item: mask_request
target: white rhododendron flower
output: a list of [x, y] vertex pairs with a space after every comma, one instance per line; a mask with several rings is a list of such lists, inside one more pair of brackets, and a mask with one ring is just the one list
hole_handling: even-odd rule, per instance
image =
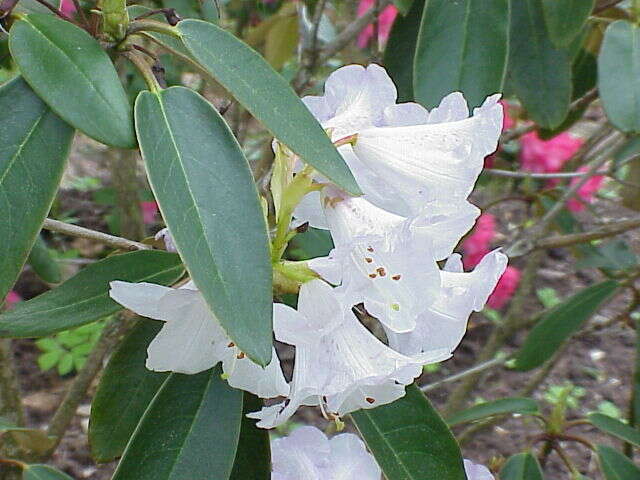
[[178, 251], [173, 240], [173, 238], [168, 228], [164, 228], [159, 231], [154, 235], [155, 240], [162, 240], [165, 245], [165, 249], [170, 252], [175, 253]]
[[[335, 289], [319, 279], [301, 285], [297, 310], [283, 304], [274, 304], [274, 330], [276, 339], [296, 347], [294, 369], [290, 395], [285, 402], [265, 408], [249, 417], [260, 419], [259, 426], [269, 428], [282, 424], [293, 415], [300, 405], [320, 405], [327, 414], [341, 416], [362, 408], [372, 408], [392, 402], [405, 394], [404, 387], [412, 382], [422, 371], [421, 364], [393, 350], [374, 337], [357, 319], [349, 306], [343, 305], [339, 289]], [[449, 352], [444, 350], [433, 351], [429, 362], [441, 361], [449, 356]]]
[[110, 297], [125, 307], [142, 316], [165, 322], [161, 330], [148, 347], [147, 368], [154, 371], [169, 371], [188, 374], [194, 374], [211, 368], [220, 362], [228, 383], [233, 387], [248, 391], [262, 398], [269, 398], [288, 394], [289, 387], [284, 378], [278, 358], [274, 349], [272, 362], [264, 369], [245, 357], [223, 331], [218, 321], [207, 306], [203, 297], [191, 281], [177, 289], [149, 283], [132, 283], [115, 281], [110, 284]]
[[[453, 201], [465, 202], [482, 168], [484, 157], [495, 151], [501, 130], [503, 113], [498, 94], [491, 96], [469, 116], [468, 106], [461, 93], [455, 92], [444, 98], [438, 107], [429, 112], [417, 103], [396, 104], [397, 92], [392, 80], [381, 66], [373, 64], [365, 68], [354, 64], [337, 70], [326, 80], [324, 96], [302, 98], [306, 105], [326, 129], [330, 129], [332, 140], [336, 141], [355, 134], [354, 144], [342, 145], [339, 150], [352, 171], [367, 200], [391, 212], [405, 216], [419, 215], [427, 203], [431, 203], [431, 213], [437, 213], [438, 207], [445, 208]], [[319, 228], [324, 228], [318, 202], [318, 193], [313, 193], [296, 211], [297, 218]]]
[[363, 442], [355, 434], [343, 433], [328, 439], [324, 433], [315, 427], [308, 426], [296, 429], [289, 436], [273, 440], [271, 444], [272, 462], [272, 480], [379, 480], [381, 476], [381, 470], [373, 457], [367, 450]]
[[496, 480], [489, 470], [489, 469], [482, 465], [473, 463], [473, 462], [467, 459], [464, 459], [464, 466], [466, 475], [468, 480]]

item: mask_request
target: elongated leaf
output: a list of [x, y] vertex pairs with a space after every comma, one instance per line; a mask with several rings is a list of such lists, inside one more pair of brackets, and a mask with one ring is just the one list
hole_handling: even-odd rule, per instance
[[508, 57], [509, 7], [509, 0], [428, 0], [425, 5], [415, 53], [413, 80], [415, 100], [429, 108], [436, 106], [444, 96], [455, 91], [462, 91], [471, 107], [480, 105], [487, 96], [502, 91]]
[[493, 401], [482, 403], [474, 406], [455, 414], [446, 420], [450, 427], [462, 423], [469, 422], [496, 415], [509, 413], [532, 414], [539, 412], [538, 404], [535, 400], [528, 398], [523, 398], [514, 397], [510, 398], [505, 398]]
[[413, 86], [413, 68], [415, 51], [425, 0], [415, 0], [411, 6], [405, 17], [397, 16], [390, 33], [384, 52], [383, 62], [387, 71], [393, 80], [398, 90], [398, 102], [414, 101]]
[[500, 480], [543, 480], [544, 476], [537, 459], [531, 453], [520, 453], [510, 457], [500, 471]]
[[47, 465], [37, 464], [32, 464], [23, 470], [22, 479], [25, 480], [73, 480], [73, 478], [66, 474], [54, 468]]
[[257, 397], [247, 392], [244, 392], [243, 414], [242, 418], [240, 436], [234, 463], [233, 470], [229, 480], [269, 480], [271, 477], [270, 446], [270, 442], [268, 430], [263, 429], [256, 427], [256, 420], [249, 419], [245, 414], [260, 410], [263, 405], [262, 401]]
[[625, 20], [620, 20], [610, 24], [606, 31], [598, 60], [598, 88], [605, 110], [610, 121], [619, 129], [625, 132], [640, 132], [640, 27]]
[[135, 111], [137, 132], [151, 185], [175, 243], [193, 279], [224, 329], [237, 346], [253, 360], [263, 365], [269, 364], [272, 350], [272, 272], [269, 256], [268, 235], [257, 193], [248, 164], [233, 135], [216, 109], [195, 92], [183, 87], [173, 87], [157, 93], [142, 92], [136, 102]]
[[602, 303], [616, 291], [619, 285], [616, 281], [608, 280], [584, 289], [544, 314], [540, 320], [529, 334], [515, 359], [515, 369], [523, 371], [530, 370], [539, 366], [552, 356], [557, 350], [573, 333], [577, 331], [588, 318], [593, 315]]
[[227, 480], [232, 470], [240, 433], [242, 408], [242, 392], [231, 388], [220, 378], [221, 370], [217, 367], [196, 375], [171, 374], [161, 388], [141, 420], [114, 475], [112, 480], [182, 480], [187, 479], [210, 480]]
[[606, 480], [623, 480], [640, 479], [640, 469], [627, 457], [613, 448], [605, 445], [597, 445], [596, 450], [598, 454], [600, 464]]
[[583, 27], [593, 9], [594, 4], [594, 0], [543, 0], [543, 6], [545, 22], [551, 39], [556, 46], [561, 47], [567, 46], [573, 40]]
[[109, 281], [119, 280], [131, 282], [147, 282], [168, 285], [178, 280], [185, 272], [177, 255], [161, 251], [137, 251], [120, 255], [112, 256], [86, 267], [76, 275], [59, 286], [31, 300], [17, 304], [12, 310], [0, 316], [0, 337], [40, 337], [89, 323], [121, 310], [121, 306], [109, 297]]
[[70, 23], [50, 15], [32, 14], [23, 17], [13, 24], [10, 33], [10, 50], [24, 77], [37, 94], [63, 119], [92, 138], [109, 145], [124, 148], [134, 148], [136, 144], [133, 126], [132, 109], [111, 60], [96, 41], [84, 30]]
[[557, 49], [549, 39], [543, 16], [541, 0], [520, 0], [511, 3], [510, 43], [508, 73], [508, 82], [534, 121], [544, 128], [556, 128], [566, 117], [571, 97], [572, 84], [571, 77], [571, 63], [568, 51], [561, 49]]
[[640, 431], [610, 416], [599, 413], [593, 413], [588, 416], [590, 422], [599, 429], [636, 446], [640, 447]]
[[148, 345], [161, 329], [161, 322], [141, 320], [121, 344], [110, 360], [102, 376], [92, 404], [89, 428], [89, 440], [93, 457], [100, 462], [105, 462], [121, 456], [128, 442], [145, 411], [169, 374], [149, 371], [145, 365]]
[[0, 87], [0, 208], [3, 213], [0, 228], [0, 300], [4, 299], [19, 274], [51, 205], [61, 178], [73, 135], [73, 129], [55, 115], [33, 92], [20, 77]]
[[197, 60], [242, 104], [280, 140], [287, 145], [306, 162], [350, 193], [358, 194], [360, 191], [354, 178], [346, 164], [318, 123], [282, 77], [272, 69], [260, 55], [231, 34], [213, 24], [197, 20], [186, 20], [178, 23], [178, 29], [186, 46]]
[[416, 386], [408, 386], [406, 395], [393, 403], [368, 410], [362, 410], [352, 413], [352, 417], [363, 438], [372, 452], [388, 480], [466, 480], [460, 450], [450, 430], [428, 400]]
[[37, 236], [28, 258], [28, 262], [31, 266], [36, 274], [43, 280], [50, 283], [59, 283], [62, 279], [62, 273], [59, 265], [51, 255], [44, 241], [41, 236]]

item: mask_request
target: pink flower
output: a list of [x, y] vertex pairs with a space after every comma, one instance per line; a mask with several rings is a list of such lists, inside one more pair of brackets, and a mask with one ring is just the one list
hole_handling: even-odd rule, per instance
[[473, 231], [464, 241], [461, 246], [464, 253], [463, 258], [463, 263], [465, 268], [470, 269], [477, 265], [480, 261], [490, 250], [490, 245], [495, 236], [496, 223], [495, 218], [492, 214], [484, 213], [478, 219], [475, 227]]
[[[383, 44], [388, 38], [392, 26], [398, 12], [396, 7], [393, 5], [389, 5], [380, 13], [378, 23], [378, 41]], [[365, 48], [372, 39], [374, 30], [372, 24], [369, 24], [359, 35], [357, 43], [358, 47]], [[359, 17], [365, 14], [374, 4], [374, 0], [360, 0], [357, 11], [357, 16]]]
[[517, 288], [521, 277], [521, 273], [520, 270], [512, 266], [508, 266], [496, 286], [493, 292], [487, 302], [487, 306], [493, 309], [500, 309], [510, 300]]
[[[571, 212], [579, 212], [585, 209], [584, 203], [591, 203], [593, 199], [593, 195], [600, 189], [604, 181], [604, 175], [597, 175], [588, 179], [578, 190], [576, 194], [578, 198], [574, 197], [568, 200], [567, 207]], [[580, 181], [580, 177], [576, 177], [571, 181], [571, 185], [574, 185]], [[580, 167], [577, 171], [585, 172], [589, 169], [586, 167]]]
[[76, 10], [75, 6], [72, 0], [62, 0], [60, 7], [60, 9], [64, 14], [69, 15], [69, 16], [74, 14]]
[[5, 305], [7, 309], [8, 309], [12, 308], [15, 304], [21, 301], [22, 301], [22, 297], [16, 292], [12, 290], [7, 295], [5, 299]]
[[560, 171], [565, 162], [571, 158], [583, 144], [583, 140], [575, 137], [566, 132], [560, 134], [549, 140], [543, 140], [539, 138], [537, 132], [533, 131], [522, 136], [520, 157], [522, 168], [526, 171], [537, 173], [552, 173]]
[[143, 224], [152, 224], [156, 222], [156, 216], [158, 212], [158, 204], [154, 201], [144, 201], [140, 203], [140, 207], [142, 212]]

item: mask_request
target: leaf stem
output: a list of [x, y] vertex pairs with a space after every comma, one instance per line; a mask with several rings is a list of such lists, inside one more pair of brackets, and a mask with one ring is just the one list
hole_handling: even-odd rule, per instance
[[124, 56], [133, 64], [143, 77], [150, 91], [156, 93], [162, 90], [161, 86], [153, 72], [150, 64], [141, 56], [135, 52], [131, 51], [125, 51], [121, 54]]

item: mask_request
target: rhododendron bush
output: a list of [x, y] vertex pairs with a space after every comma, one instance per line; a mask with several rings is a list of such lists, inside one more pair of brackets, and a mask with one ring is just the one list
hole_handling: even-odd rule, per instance
[[[85, 444], [105, 475], [116, 480], [347, 480], [443, 480], [640, 479], [633, 452], [640, 444], [638, 371], [621, 380], [629, 405], [577, 413], [575, 388], [569, 383], [543, 394], [540, 387], [580, 335], [605, 335], [610, 328], [633, 330], [640, 315], [635, 230], [639, 227], [640, 87], [635, 66], [640, 60], [640, 1], [486, 0], [239, 1], [187, 0], [176, 2], [6, 0], [0, 2], [0, 235], [0, 299], [0, 478], [69, 479], [58, 461], [77, 409], [89, 397], [91, 408]], [[87, 144], [99, 145], [98, 164], [107, 158], [115, 210], [98, 209], [98, 225], [60, 213], [67, 159]], [[51, 417], [35, 424], [18, 385], [25, 358], [12, 352], [35, 337], [47, 350], [37, 364], [69, 363], [60, 373], [76, 369]], [[77, 238], [104, 249], [77, 268], [60, 270], [65, 257], [47, 246], [60, 238]], [[523, 441], [501, 432], [498, 451], [479, 448], [493, 425], [511, 419], [528, 433]], [[34, 272], [47, 283], [47, 292], [36, 295], [20, 286]], [[100, 322], [94, 344], [76, 340], [79, 328]], [[552, 269], [569, 282], [546, 283]], [[629, 357], [629, 372], [639, 364]]]

